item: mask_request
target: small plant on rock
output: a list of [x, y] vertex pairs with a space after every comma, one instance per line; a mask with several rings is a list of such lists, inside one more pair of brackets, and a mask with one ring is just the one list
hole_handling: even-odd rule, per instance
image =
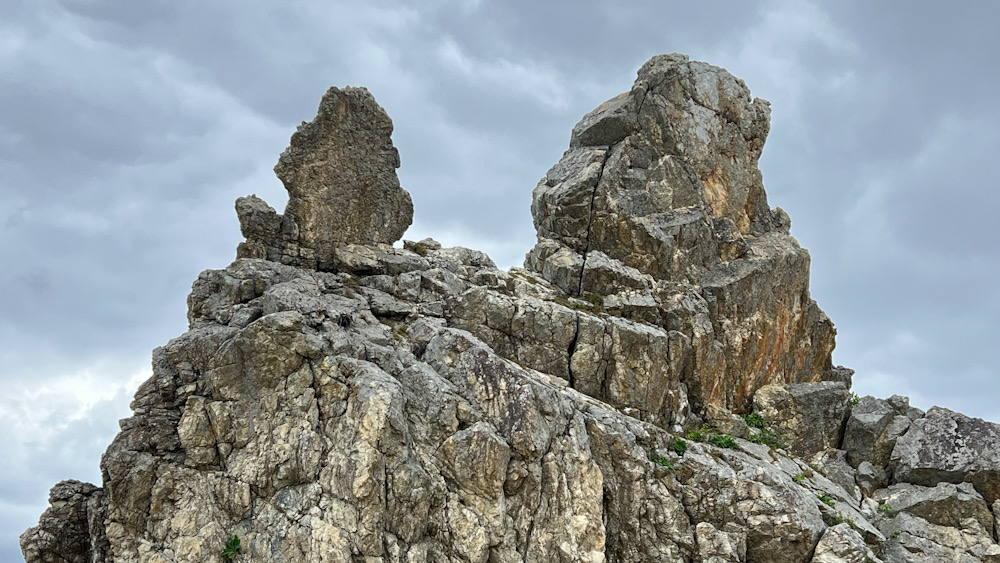
[[853, 407], [854, 406], [855, 406], [860, 402], [861, 398], [856, 393], [852, 392], [849, 401], [849, 406]]
[[708, 442], [719, 447], [731, 449], [736, 449], [738, 446], [734, 438], [726, 433], [721, 435], [714, 435], [709, 438]]
[[793, 482], [794, 482], [801, 485], [804, 481], [806, 477], [804, 473], [798, 473], [800, 474], [793, 475], [792, 478]]
[[817, 495], [818, 499], [823, 503], [832, 508], [836, 507], [836, 502], [828, 495], [826, 493], [822, 493]]
[[850, 518], [845, 516], [841, 513], [839, 511], [833, 519], [835, 525], [837, 524], [846, 523], [853, 529], [857, 529], [856, 523]]
[[747, 437], [748, 441], [759, 444], [766, 445], [772, 448], [785, 448], [786, 444], [777, 433], [767, 428], [762, 428], [759, 432], [752, 434]]
[[753, 428], [764, 429], [767, 427], [766, 422], [762, 416], [758, 413], [752, 413], [748, 414], [742, 415], [742, 417], [748, 426]]
[[665, 457], [658, 457], [652, 460], [657, 466], [665, 467], [665, 468], [672, 472], [676, 470], [676, 466], [671, 460]]
[[702, 429], [693, 429], [687, 430], [685, 434], [688, 439], [697, 442], [703, 442], [708, 438], [708, 434], [703, 427]]
[[221, 554], [225, 561], [230, 562], [234, 561], [240, 555], [240, 540], [236, 534], [230, 540], [226, 542], [225, 546]]
[[883, 503], [878, 508], [878, 513], [888, 518], [893, 518], [898, 515], [898, 511], [894, 509], [889, 503]]
[[411, 250], [417, 254], [423, 257], [427, 256], [429, 249], [427, 245], [421, 242], [417, 242], [412, 245]]
[[686, 441], [678, 437], [674, 437], [669, 440], [667, 444], [667, 448], [675, 453], [679, 456], [683, 456], [685, 454], [687, 447]]

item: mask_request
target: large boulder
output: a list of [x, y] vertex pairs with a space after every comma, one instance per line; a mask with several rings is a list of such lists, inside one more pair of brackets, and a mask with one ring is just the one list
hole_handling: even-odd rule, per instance
[[336, 268], [336, 249], [347, 244], [391, 244], [399, 240], [412, 221], [413, 209], [411, 198], [400, 186], [396, 171], [400, 165], [399, 154], [391, 142], [392, 121], [366, 89], [331, 87], [323, 97], [316, 116], [310, 123], [303, 122], [292, 136], [290, 145], [281, 155], [274, 169], [288, 191], [289, 199], [284, 214], [280, 216], [255, 195], [239, 199], [236, 204], [242, 231], [247, 240], [238, 250], [238, 257], [263, 258], [299, 266], [324, 269]]
[[817, 545], [811, 563], [882, 563], [865, 543], [861, 536], [846, 523], [841, 523], [826, 530]]
[[844, 421], [850, 395], [847, 386], [839, 382], [817, 382], [786, 385], [770, 385], [760, 388], [754, 396], [754, 409], [788, 444], [789, 450], [797, 456], [807, 457], [824, 450], [835, 448], [840, 444], [843, 435]]
[[955, 483], [970, 482], [990, 505], [1000, 497], [1000, 425], [964, 415], [939, 407], [933, 407], [924, 417], [913, 422], [908, 431], [897, 439], [891, 455], [891, 463], [895, 467], [893, 477], [894, 481], [930, 486], [940, 483]]
[[891, 476], [889, 465], [892, 452], [898, 438], [908, 430], [913, 419], [919, 418], [923, 413], [909, 406], [908, 398], [897, 395], [888, 400], [867, 396], [863, 397], [851, 407], [847, 419], [841, 448], [847, 452], [847, 461], [855, 468], [859, 470], [859, 484], [868, 492], [887, 485]]
[[49, 500], [50, 506], [41, 516], [38, 526], [30, 528], [21, 535], [20, 542], [26, 561], [38, 561], [68, 563], [89, 563], [93, 561], [104, 561], [107, 554], [107, 541], [104, 532], [105, 507], [102, 502], [103, 491], [94, 485], [73, 480], [57, 483], [50, 491]]
[[933, 487], [926, 487], [904, 483], [899, 483], [877, 492], [874, 499], [886, 507], [884, 511], [890, 517], [901, 512], [919, 517], [932, 524], [955, 528], [970, 527], [972, 522], [977, 526], [982, 535], [991, 536], [993, 532], [993, 516], [983, 498], [970, 483], [953, 484], [949, 483], [940, 483]]
[[993, 517], [982, 496], [968, 483], [958, 484], [940, 483], [932, 488], [902, 483], [877, 492], [874, 499], [880, 503], [879, 529], [889, 538], [884, 547], [884, 557], [889, 561], [939, 561], [1000, 562], [1000, 547], [994, 539]]
[[745, 84], [722, 69], [675, 54], [651, 58], [640, 70], [631, 91], [612, 99], [588, 114], [574, 127], [569, 149], [533, 191], [532, 212], [539, 239], [525, 264], [570, 295], [602, 299], [605, 306], [627, 317], [653, 323], [676, 333], [677, 368], [682, 372], [698, 409], [709, 403], [745, 413], [755, 389], [766, 384], [816, 381], [833, 372], [830, 354], [834, 346], [834, 326], [810, 298], [808, 290], [809, 255], [788, 233], [790, 222], [784, 211], [769, 208], [757, 164], [769, 127], [769, 103], [752, 98]]

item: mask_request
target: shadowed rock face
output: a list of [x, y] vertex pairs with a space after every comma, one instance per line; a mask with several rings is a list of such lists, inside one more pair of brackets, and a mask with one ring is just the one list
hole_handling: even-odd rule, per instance
[[829, 368], [834, 329], [808, 296], [808, 256], [787, 233], [788, 217], [767, 208], [756, 164], [767, 128], [767, 106], [723, 70], [671, 54], [646, 63], [633, 90], [589, 114], [575, 127], [570, 149], [536, 189], [533, 207], [540, 237], [525, 269], [499, 270], [485, 253], [426, 240], [390, 246], [411, 221], [410, 199], [394, 179], [398, 159], [389, 139], [392, 123], [364, 89], [329, 90], [314, 121], [299, 128], [275, 169], [291, 195], [283, 216], [254, 195], [235, 203], [245, 240], [231, 266], [201, 273], [188, 296], [189, 331], [153, 352], [153, 374], [136, 392], [132, 413], [101, 460], [102, 487], [67, 480], [53, 487], [49, 508], [20, 541], [27, 562], [176, 563], [215, 561], [234, 534], [242, 540], [238, 562], [635, 563], [678, 561], [805, 563], [827, 561], [1000, 561], [996, 540], [998, 427], [936, 408], [925, 417], [903, 398], [849, 400], [850, 369]]
[[238, 248], [238, 257], [264, 258], [288, 264], [321, 269], [336, 268], [336, 248], [346, 244], [391, 244], [399, 240], [412, 221], [413, 209], [410, 195], [401, 188], [395, 171], [400, 165], [398, 152], [391, 142], [392, 121], [366, 89], [349, 87], [342, 89], [331, 87], [323, 97], [315, 120], [301, 125], [291, 138], [291, 144], [281, 155], [274, 170], [290, 195], [284, 215], [278, 215], [260, 199], [253, 196], [236, 201], [242, 232], [248, 240]]
[[742, 411], [749, 407], [749, 399], [760, 385], [818, 381], [830, 370], [835, 331], [831, 322], [808, 295], [809, 256], [788, 233], [790, 222], [784, 211], [769, 209], [757, 164], [769, 129], [770, 108], [766, 101], [752, 98], [745, 84], [723, 69], [675, 55], [656, 56], [642, 67], [631, 91], [611, 99], [587, 115], [574, 127], [569, 149], [534, 190], [532, 211], [539, 240], [525, 264], [572, 295], [596, 294], [625, 317], [646, 320], [676, 332], [673, 363], [681, 370], [670, 377], [686, 380], [696, 404], [713, 404]]

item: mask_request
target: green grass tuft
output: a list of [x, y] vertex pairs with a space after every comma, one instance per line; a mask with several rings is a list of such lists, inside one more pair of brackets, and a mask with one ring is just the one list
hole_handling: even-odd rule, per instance
[[226, 542], [225, 546], [221, 554], [224, 560], [233, 562], [240, 553], [240, 540], [236, 534], [233, 538]]
[[748, 414], [742, 415], [742, 417], [748, 426], [753, 428], [764, 429], [767, 427], [766, 421], [764, 419], [759, 413], [752, 413]]
[[679, 456], [683, 456], [686, 452], [687, 446], [686, 442], [682, 439], [678, 437], [674, 437], [669, 440], [667, 444], [667, 448], [675, 453]]
[[672, 472], [676, 470], [675, 464], [669, 459], [665, 457], [658, 457], [651, 460], [657, 465], [665, 468]]

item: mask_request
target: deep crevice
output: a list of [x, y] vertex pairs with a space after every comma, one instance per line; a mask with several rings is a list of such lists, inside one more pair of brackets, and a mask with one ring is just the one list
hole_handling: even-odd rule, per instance
[[593, 190], [589, 209], [587, 230], [586, 231], [586, 243], [582, 258], [582, 263], [580, 268], [579, 279], [576, 296], [584, 295], [582, 290], [587, 256], [590, 250], [591, 240], [591, 229], [593, 224], [596, 195], [602, 181], [605, 168], [614, 148], [617, 144], [608, 146], [604, 155]]
[[575, 389], [575, 378], [572, 367], [572, 358], [575, 353], [578, 341], [580, 326], [580, 318], [578, 312], [575, 317], [575, 324], [573, 336], [567, 348], [567, 365], [568, 381], [569, 387]]

